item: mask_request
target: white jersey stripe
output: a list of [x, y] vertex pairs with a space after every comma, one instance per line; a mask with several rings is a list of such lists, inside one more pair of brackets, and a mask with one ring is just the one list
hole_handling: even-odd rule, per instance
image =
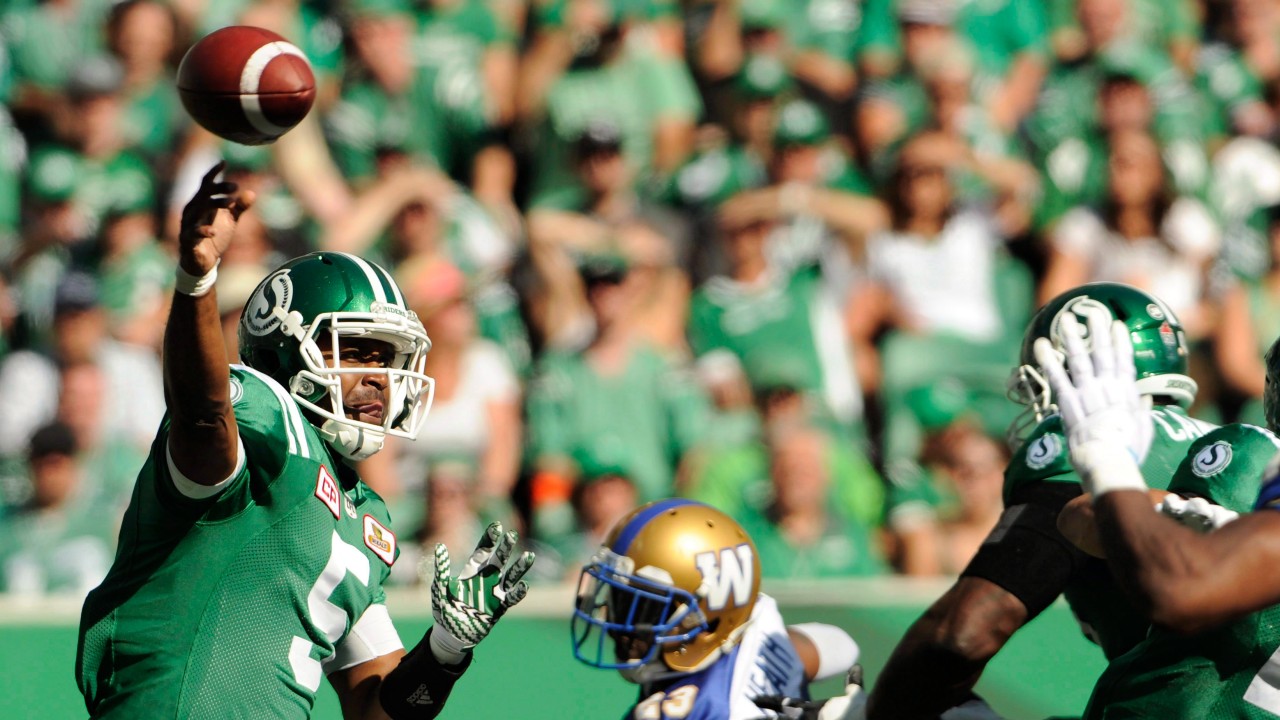
[[375, 301], [385, 303], [388, 301], [382, 284], [371, 265], [363, 259], [357, 256], [346, 253], [336, 253], [345, 257], [354, 263], [365, 275], [375, 295]]

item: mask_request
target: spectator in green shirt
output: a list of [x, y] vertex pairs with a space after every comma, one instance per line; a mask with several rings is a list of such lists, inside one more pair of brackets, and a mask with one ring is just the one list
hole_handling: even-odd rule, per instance
[[869, 528], [856, 519], [839, 514], [832, 502], [831, 472], [826, 462], [826, 448], [831, 439], [814, 428], [792, 427], [779, 429], [778, 434], [769, 440], [770, 454], [768, 471], [772, 496], [763, 512], [747, 514], [740, 519], [744, 528], [754, 540], [766, 578], [820, 578], [883, 575], [888, 569], [880, 549]]
[[[673, 494], [677, 469], [701, 443], [708, 417], [708, 401], [683, 363], [657, 351], [627, 323], [629, 306], [635, 299], [636, 284], [626, 267], [603, 257], [584, 263], [581, 272], [595, 328], [591, 342], [580, 352], [554, 351], [544, 355], [527, 395], [527, 464], [537, 473], [558, 476], [570, 489], [584, 465], [617, 467], [634, 480], [641, 502]], [[569, 493], [556, 493], [555, 504], [535, 502], [534, 521], [537, 526], [539, 514], [567, 507]]]
[[91, 480], [76, 458], [78, 449], [74, 435], [65, 425], [58, 423], [42, 427], [32, 437], [28, 452], [32, 492], [29, 503], [4, 519], [0, 526], [0, 589], [13, 595], [30, 597], [51, 594], [82, 596], [99, 583], [105, 575], [113, 555], [115, 523], [113, 508], [94, 507], [89, 502]]
[[1127, 41], [1155, 49], [1172, 58], [1182, 71], [1189, 74], [1193, 71], [1200, 43], [1201, 29], [1198, 17], [1198, 3], [1191, 0], [1051, 0], [1047, 4], [1049, 41], [1056, 56], [1063, 62], [1072, 62], [1087, 54], [1090, 46], [1089, 35], [1102, 25], [1110, 26]]
[[492, 123], [500, 127], [510, 124], [514, 118], [518, 60], [516, 49], [516, 37], [484, 0], [416, 0], [414, 11], [418, 25], [414, 41], [416, 63], [438, 65], [463, 64], [482, 81], [490, 110]]
[[178, 95], [172, 65], [179, 38], [176, 14], [169, 5], [153, 0], [128, 0], [113, 5], [105, 27], [108, 49], [120, 62], [123, 72], [124, 127], [130, 141], [158, 172], [168, 173], [173, 154], [179, 150], [179, 142], [191, 125]]
[[414, 19], [405, 0], [355, 0], [349, 4], [346, 25], [352, 51], [340, 99], [324, 119], [334, 158], [342, 172], [356, 185], [367, 185], [376, 175], [380, 156], [390, 152], [407, 154], [417, 163], [435, 167], [473, 189], [475, 195], [496, 210], [509, 207], [513, 183], [510, 154], [497, 142], [482, 83], [474, 70], [463, 63], [415, 66], [413, 52]]
[[12, 94], [6, 99], [18, 117], [31, 121], [29, 130], [37, 134], [32, 139], [37, 142], [47, 140], [49, 124], [61, 109], [64, 98], [64, 91], [74, 69], [103, 49], [103, 23], [111, 4], [108, 0], [48, 0], [44, 2], [9, 3], [0, 19], [0, 32], [4, 37], [12, 67]]
[[1227, 16], [1224, 30], [1217, 41], [1202, 48], [1196, 57], [1196, 79], [1203, 96], [1213, 104], [1211, 133], [1220, 141], [1223, 136], [1240, 134], [1266, 138], [1275, 131], [1277, 120], [1266, 102], [1264, 89], [1280, 79], [1280, 54], [1277, 50], [1277, 42], [1280, 38], [1280, 14], [1274, 4], [1257, 0], [1232, 0], [1226, 3]]

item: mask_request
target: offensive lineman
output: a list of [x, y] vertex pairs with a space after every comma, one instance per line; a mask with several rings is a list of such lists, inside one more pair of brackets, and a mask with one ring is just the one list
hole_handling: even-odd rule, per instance
[[[1275, 571], [1280, 554], [1280, 473], [1275, 437], [1263, 430], [1235, 424], [1206, 436], [1173, 481], [1193, 480], [1192, 491], [1230, 510], [1256, 510], [1235, 520], [1211, 504], [1183, 514], [1182, 523], [1192, 516], [1212, 531], [1202, 535], [1153, 510], [1142, 475], [1136, 471], [1149, 446], [1151, 429], [1133, 386], [1133, 358], [1118, 324], [1102, 318], [1090, 318], [1090, 348], [1076, 336], [1061, 353], [1039, 344], [1034, 351], [1059, 399], [1071, 457], [1090, 496], [1102, 547], [1121, 585], [1152, 619], [1152, 637], [1102, 675], [1087, 712], [1089, 720], [1124, 717], [1209, 718], [1280, 718], [1280, 576]], [[1274, 431], [1280, 424], [1280, 339], [1268, 351], [1264, 405], [1268, 426]]]
[[1105, 563], [1084, 553], [1058, 531], [1056, 521], [1061, 508], [1082, 492], [1079, 478], [1067, 460], [1065, 437], [1047, 383], [1037, 370], [1033, 347], [1040, 340], [1062, 348], [1064, 318], [1084, 317], [1103, 309], [1125, 322], [1135, 354], [1142, 358], [1139, 374], [1140, 392], [1155, 404], [1148, 410], [1155, 433], [1151, 451], [1140, 470], [1152, 487], [1165, 487], [1191, 443], [1213, 426], [1188, 417], [1184, 409], [1193, 402], [1197, 386], [1187, 375], [1187, 346], [1178, 319], [1160, 300], [1134, 287], [1116, 283], [1091, 283], [1068, 291], [1051, 300], [1033, 317], [1023, 343], [1020, 366], [1012, 379], [1038, 424], [1016, 452], [1006, 470], [1004, 515], [959, 579], [905, 634], [879, 677], [866, 703], [869, 720], [912, 720], [937, 717], [943, 711], [965, 701], [989, 661], [1019, 629], [1064, 594], [1086, 633], [1114, 660], [1144, 639], [1149, 623], [1138, 611], [1123, 601]]
[[83, 607], [76, 676], [91, 716], [98, 718], [308, 717], [323, 675], [327, 674], [347, 718], [426, 719], [436, 717], [478, 643], [502, 614], [528, 591], [521, 578], [534, 559], [528, 552], [512, 559], [516, 536], [492, 525], [457, 579], [450, 577], [448, 553], [437, 545], [432, 593], [434, 627], [407, 655], [386, 611], [382, 586], [399, 551], [385, 505], [348, 464], [379, 451], [387, 434], [413, 438], [429, 407], [433, 382], [421, 372], [430, 340], [387, 272], [363, 260], [339, 253], [315, 253], [288, 262], [261, 283], [247, 304], [239, 332], [243, 366], [228, 367], [213, 287], [218, 264], [254, 194], [216, 180], [221, 164], [208, 173], [182, 215], [178, 276], [163, 347], [168, 412], [136, 484], [113, 567]]

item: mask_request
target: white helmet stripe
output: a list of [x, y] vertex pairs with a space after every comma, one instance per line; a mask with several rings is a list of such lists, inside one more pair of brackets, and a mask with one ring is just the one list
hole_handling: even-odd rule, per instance
[[360, 257], [347, 253], [336, 253], [348, 259], [356, 265], [365, 275], [374, 293], [375, 301], [383, 303], [387, 302], [386, 294], [381, 281], [377, 275], [372, 265]]
[[368, 263], [384, 278], [387, 285], [391, 290], [395, 297], [395, 301], [399, 306], [407, 308], [402, 294], [396, 282], [386, 270], [380, 266], [374, 263]]

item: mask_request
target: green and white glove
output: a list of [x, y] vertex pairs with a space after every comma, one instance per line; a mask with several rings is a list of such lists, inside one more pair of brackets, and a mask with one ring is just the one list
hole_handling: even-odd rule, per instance
[[1060, 323], [1065, 359], [1046, 338], [1037, 339], [1034, 346], [1035, 356], [1053, 391], [1066, 433], [1072, 463], [1081, 477], [1084, 487], [1095, 499], [1113, 490], [1146, 490], [1139, 468], [1150, 446], [1154, 432], [1150, 415], [1137, 389], [1132, 343], [1124, 323], [1113, 320], [1109, 312], [1101, 310], [1089, 313], [1087, 333], [1078, 323], [1073, 313], [1065, 313]]
[[524, 552], [511, 559], [519, 536], [515, 531], [504, 532], [501, 523], [495, 522], [488, 526], [484, 535], [456, 579], [451, 576], [451, 562], [447, 548], [442, 544], [436, 544], [434, 554], [434, 574], [431, 586], [432, 608], [434, 624], [430, 637], [430, 647], [437, 660], [445, 665], [455, 665], [463, 661], [467, 653], [486, 637], [505, 612], [525, 597], [529, 588], [522, 578], [534, 563], [533, 552]]

